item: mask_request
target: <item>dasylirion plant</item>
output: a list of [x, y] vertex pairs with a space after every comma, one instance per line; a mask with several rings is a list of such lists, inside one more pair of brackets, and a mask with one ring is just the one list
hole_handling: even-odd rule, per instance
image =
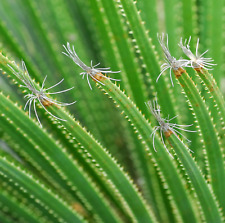
[[217, 223], [225, 221], [225, 122], [224, 80], [225, 66], [224, 39], [225, 27], [225, 2], [221, 0], [214, 1], [142, 0], [138, 1], [128, 0], [55, 0], [25, 1], [1, 0], [0, 5], [0, 195], [0, 223], [66, 223], [87, 222], [94, 223], [129, 222], [147, 223], [202, 222]]

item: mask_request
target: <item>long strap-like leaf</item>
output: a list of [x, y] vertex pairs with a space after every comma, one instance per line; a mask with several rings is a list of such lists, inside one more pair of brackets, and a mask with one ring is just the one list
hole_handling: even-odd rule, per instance
[[11, 162], [4, 157], [0, 157], [0, 173], [8, 175], [12, 180], [20, 186], [24, 188], [29, 193], [49, 208], [49, 212], [51, 210], [57, 214], [59, 219], [60, 218], [61, 218], [68, 222], [75, 222], [80, 223], [78, 222], [83, 222], [81, 217], [80, 217], [60, 199], [55, 195], [41, 183], [34, 179], [32, 175], [26, 172], [20, 167]]
[[[105, 79], [104, 81], [104, 85], [99, 85], [114, 101], [117, 105], [124, 112], [125, 116], [134, 128], [137, 134], [138, 134], [138, 138], [142, 140], [142, 142], [146, 144], [148, 153], [152, 155], [152, 160], [157, 163], [157, 165], [160, 170], [160, 175], [168, 186], [172, 197], [174, 202], [176, 203], [176, 207], [182, 218], [183, 222], [197, 222], [195, 212], [189, 199], [190, 199], [186, 190], [182, 182], [180, 175], [177, 170], [173, 161], [163, 146], [158, 137], [155, 138], [155, 148], [157, 148], [157, 152], [154, 151], [152, 143], [152, 140], [150, 136], [154, 129], [151, 126], [134, 104], [116, 85], [111, 83], [109, 80]], [[210, 192], [207, 196], [211, 196]], [[185, 206], [183, 205], [185, 202]]]

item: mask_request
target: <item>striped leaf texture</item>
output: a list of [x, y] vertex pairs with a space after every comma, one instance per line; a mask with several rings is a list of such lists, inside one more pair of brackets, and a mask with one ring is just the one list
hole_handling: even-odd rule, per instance
[[50, 0], [28, 1], [0, 0], [0, 222], [5, 223], [171, 223], [221, 223], [225, 221], [225, 103], [224, 98], [225, 90], [225, 2], [209, 0], [139, 0]]

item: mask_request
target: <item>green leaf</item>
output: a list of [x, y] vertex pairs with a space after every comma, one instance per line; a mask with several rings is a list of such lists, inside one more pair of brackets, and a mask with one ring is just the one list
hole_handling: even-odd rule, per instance
[[35, 215], [35, 213], [27, 207], [20, 203], [14, 198], [5, 192], [1, 190], [0, 197], [0, 199], [1, 205], [6, 207], [10, 209], [11, 211], [16, 210], [16, 215], [20, 216], [20, 218], [22, 218], [24, 222], [28, 222], [41, 223], [45, 221], [42, 221], [40, 217]]
[[[120, 88], [113, 84], [107, 79], [101, 81], [105, 84], [100, 86], [114, 101], [121, 110], [125, 112], [125, 116], [134, 128], [136, 133], [138, 133], [138, 137], [146, 145], [148, 153], [152, 156], [152, 161], [157, 164], [158, 169], [159, 167], [160, 176], [167, 185], [172, 197], [173, 197], [172, 201], [176, 203], [176, 208], [180, 215], [183, 221], [189, 221], [197, 222], [195, 210], [193, 210], [192, 206], [189, 199], [187, 191], [186, 191], [183, 183], [174, 163], [169, 155], [163, 146], [158, 137], [155, 138], [155, 147], [157, 148], [157, 152], [154, 151], [152, 143], [150, 136], [153, 130], [148, 122], [137, 108], [133, 102], [120, 90]], [[151, 148], [152, 152], [149, 152]]]
[[[127, 174], [124, 173], [122, 169], [106, 150], [94, 139], [92, 135], [87, 132], [80, 124], [79, 122], [75, 120], [72, 116], [67, 113], [63, 108], [59, 109], [49, 105], [49, 111], [55, 114], [63, 119], [68, 121], [63, 123], [66, 128], [76, 139], [83, 147], [85, 150], [80, 153], [89, 153], [91, 156], [93, 161], [91, 163], [96, 172], [102, 176], [104, 180], [104, 184], [112, 190], [114, 194], [118, 194], [117, 199], [121, 202], [123, 207], [128, 214], [133, 218], [140, 219], [138, 218], [145, 219], [151, 222], [152, 215], [153, 215], [145, 203], [145, 202], [131, 181]], [[7, 66], [3, 68], [8, 71], [8, 73], [12, 75], [12, 72]], [[20, 70], [13, 63], [9, 64], [16, 70]], [[64, 159], [68, 159], [63, 152]], [[140, 208], [136, 209], [137, 203]], [[39, 148], [41, 148], [45, 145], [39, 141], [43, 145]], [[21, 82], [18, 78], [17, 82]], [[114, 189], [114, 184], [117, 189]], [[61, 159], [60, 162], [64, 162]], [[58, 165], [62, 167], [62, 164]], [[5, 60], [7, 58], [2, 58]], [[66, 167], [64, 164], [64, 169]], [[47, 139], [45, 135], [46, 141]]]
[[0, 157], [1, 163], [0, 161], [0, 166], [1, 174], [5, 174], [11, 177], [13, 181], [18, 184], [25, 189], [29, 193], [34, 196], [37, 200], [36, 202], [39, 202], [43, 204], [50, 212], [51, 210], [56, 213], [54, 214], [58, 213], [58, 218], [61, 218], [68, 222], [74, 221], [75, 222], [83, 222], [81, 217], [80, 217], [70, 208], [64, 203], [61, 200], [42, 184], [36, 180], [34, 179], [32, 175], [27, 173], [20, 167], [15, 165], [4, 157]]
[[[104, 200], [102, 200], [102, 196], [96, 187], [77, 164], [75, 160], [71, 159], [69, 155], [64, 150], [60, 145], [47, 135], [47, 133], [41, 129], [37, 124], [29, 120], [29, 118], [19, 109], [8, 100], [1, 94], [1, 104], [0, 108], [1, 114], [1, 122], [8, 122], [8, 125], [16, 125], [20, 126], [22, 134], [26, 139], [27, 134], [34, 140], [37, 149], [39, 153], [39, 157], [44, 155], [44, 159], [48, 161], [54, 168], [63, 179], [67, 181], [67, 184], [75, 190], [74, 188], [79, 191], [79, 195], [82, 200], [95, 212], [99, 219], [111, 219], [112, 222], [117, 222], [117, 219], [110, 209], [106, 208], [108, 206]], [[33, 128], [37, 130], [33, 133]]]
[[[137, 1], [129, 0], [54, 0], [24, 1], [2, 0], [0, 6], [0, 104], [0, 147], [8, 147], [12, 153], [0, 151], [0, 222], [9, 223], [41, 222], [46, 223], [61, 222], [74, 222], [72, 215], [88, 222], [176, 222], [223, 222], [225, 215], [225, 201], [223, 192], [225, 187], [224, 137], [225, 133], [225, 108], [223, 96], [224, 53], [223, 46], [225, 39], [223, 24], [225, 1], [168, 0], [164, 1], [146, 0]], [[156, 83], [156, 80], [162, 69], [159, 55], [163, 53], [156, 34], [164, 33], [169, 36], [168, 43], [172, 57], [181, 58], [181, 50], [178, 46], [179, 40], [191, 37], [190, 47], [193, 48], [200, 37], [199, 53], [208, 50], [207, 56], [215, 60], [212, 74], [204, 70], [195, 71], [190, 68], [189, 76], [185, 73], [178, 77], [177, 85], [172, 87], [169, 80], [169, 68]], [[38, 125], [32, 105], [31, 112], [22, 110], [26, 100], [22, 96], [31, 93], [37, 96], [37, 92], [21, 87], [23, 83], [17, 79], [8, 65], [21, 72], [18, 64], [20, 60], [24, 60], [36, 88], [40, 89], [43, 79], [47, 74], [46, 89], [64, 78], [62, 83], [55, 88], [55, 92], [74, 87], [70, 92], [53, 95], [56, 100], [64, 102], [78, 101], [75, 105], [66, 108], [52, 104], [43, 108], [37, 101], [36, 106], [43, 129]], [[109, 67], [113, 71], [122, 70], [117, 74], [110, 74], [111, 78], [121, 79], [119, 87], [102, 77], [101, 84], [94, 82], [88, 74], [83, 80], [81, 75], [83, 68], [75, 65], [73, 61], [61, 53], [68, 41], [74, 47], [79, 57], [86, 65], [101, 63], [100, 67]], [[198, 133], [185, 132], [178, 135], [154, 134], [155, 145], [153, 149], [152, 131], [160, 124], [147, 108], [145, 102], [157, 96], [162, 112], [162, 120], [167, 121], [172, 118], [174, 123], [185, 125], [197, 124]], [[180, 138], [186, 137], [192, 141], [187, 145], [194, 153], [190, 154]], [[57, 120], [46, 111], [68, 121]], [[31, 183], [24, 181], [27, 176], [32, 176]], [[91, 83], [92, 91], [87, 82], [87, 76]], [[98, 87], [109, 96], [104, 96]], [[117, 110], [113, 102], [122, 109]], [[46, 201], [48, 195], [52, 199]], [[48, 93], [54, 93], [52, 88]], [[167, 154], [167, 147], [171, 154]], [[125, 89], [126, 94], [120, 90]], [[38, 194], [42, 190], [46, 192]], [[126, 120], [120, 113], [125, 115]]]
[[205, 180], [200, 170], [194, 161], [191, 157], [187, 147], [184, 144], [179, 138], [177, 135], [172, 134], [169, 138], [171, 140], [174, 149], [178, 158], [181, 162], [183, 166], [184, 166], [191, 181], [195, 190], [196, 195], [197, 195], [201, 205], [201, 207], [204, 213], [204, 217], [207, 223], [208, 222], [223, 222], [222, 214], [220, 212], [216, 202], [215, 198]]
[[199, 131], [202, 136], [204, 141], [204, 145], [207, 153], [208, 164], [209, 176], [208, 175], [209, 180], [212, 185], [214, 192], [218, 199], [221, 206], [224, 207], [225, 201], [222, 194], [224, 193], [225, 183], [225, 175], [224, 162], [217, 131], [204, 101], [202, 98], [200, 93], [193, 81], [185, 71], [182, 75], [178, 77], [179, 82], [185, 92], [188, 99], [194, 112], [196, 119], [198, 122]]
[[157, 59], [156, 54], [153, 47], [147, 32], [144, 26], [144, 22], [142, 21], [140, 16], [135, 5], [135, 2], [128, 0], [119, 0], [118, 3], [118, 7], [120, 7], [125, 17], [134, 39], [132, 40], [135, 42], [138, 51], [143, 62], [143, 66], [146, 68], [147, 74], [146, 74], [150, 80], [148, 88], [149, 91], [155, 90], [158, 94], [158, 98], [161, 105], [168, 110], [168, 111], [172, 116], [175, 115], [175, 107], [172, 100], [170, 95], [165, 93], [168, 89], [168, 83], [167, 85], [168, 79], [167, 81], [161, 80], [160, 87], [155, 82], [157, 77], [160, 73], [160, 69], [159, 62]]

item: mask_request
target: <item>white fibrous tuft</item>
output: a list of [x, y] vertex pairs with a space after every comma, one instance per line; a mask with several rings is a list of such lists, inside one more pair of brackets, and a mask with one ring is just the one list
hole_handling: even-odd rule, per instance
[[46, 89], [44, 88], [46, 79], [48, 79], [46, 75], [44, 79], [40, 90], [38, 90], [35, 86], [34, 82], [31, 78], [29, 74], [25, 64], [23, 60], [22, 63], [22, 71], [16, 72], [8, 63], [8, 65], [12, 70], [15, 76], [22, 81], [24, 85], [19, 85], [22, 87], [27, 88], [30, 92], [23, 97], [27, 99], [27, 101], [24, 107], [24, 111], [28, 106], [29, 116], [30, 117], [31, 117], [31, 113], [32, 105], [33, 103], [33, 109], [35, 113], [35, 115], [41, 127], [42, 127], [42, 125], [38, 116], [36, 108], [36, 102], [40, 102], [38, 103], [43, 107], [45, 111], [53, 117], [57, 119], [63, 121], [67, 121], [65, 120], [60, 118], [54, 115], [46, 109], [46, 106], [54, 105], [59, 106], [66, 106], [74, 104], [77, 101], [75, 101], [71, 103], [64, 103], [51, 98], [46, 95], [50, 95], [63, 93], [73, 89], [73, 87], [71, 88], [56, 92], [46, 92], [49, 90], [57, 86], [62, 83], [64, 79], [63, 79], [54, 85]]
[[91, 90], [92, 88], [89, 80], [89, 76], [94, 80], [99, 83], [103, 85], [105, 85], [98, 79], [104, 79], [104, 78], [116, 81], [120, 81], [121, 80], [111, 78], [104, 75], [103, 74], [115, 73], [119, 73], [121, 71], [112, 71], [111, 72], [110, 67], [106, 68], [96, 68], [96, 67], [101, 64], [99, 63], [93, 66], [91, 60], [91, 65], [90, 67], [83, 63], [78, 56], [74, 48], [74, 46], [72, 46], [72, 50], [69, 43], [67, 41], [67, 46], [63, 45], [63, 46], [66, 51], [67, 52], [61, 52], [65, 55], [71, 58], [84, 72], [80, 73], [81, 76], [82, 74], [82, 78], [83, 80], [86, 74], [87, 81], [90, 88]]
[[[192, 126], [192, 124], [190, 125], [181, 125], [173, 123], [171, 123], [169, 122], [177, 117], [177, 116], [174, 117], [170, 119], [169, 118], [165, 118], [165, 119], [161, 117], [161, 112], [160, 107], [157, 102], [157, 100], [150, 102], [152, 101], [149, 101], [145, 103], [157, 121], [159, 125], [154, 127], [152, 134], [150, 135], [153, 139], [153, 149], [157, 152], [154, 141], [155, 141], [155, 135], [158, 130], [160, 131], [160, 136], [163, 143], [164, 147], [171, 157], [173, 158], [172, 154], [169, 151], [165, 143], [163, 136], [163, 133], [167, 138], [172, 134], [174, 134], [177, 138], [179, 134], [180, 135], [186, 140], [189, 142], [192, 142], [184, 136], [179, 130], [189, 132], [197, 132], [195, 131], [184, 129], [183, 128]], [[190, 150], [191, 149], [188, 149], [192, 152], [194, 152]]]
[[187, 42], [187, 39], [184, 40], [184, 44], [182, 38], [181, 39], [179, 44], [178, 44], [181, 48], [186, 56], [190, 59], [189, 63], [186, 65], [189, 67], [191, 67], [195, 69], [199, 69], [202, 68], [208, 70], [212, 70], [212, 66], [217, 65], [212, 63], [214, 60], [211, 58], [204, 58], [203, 55], [204, 55], [209, 51], [207, 50], [201, 54], [198, 53], [199, 43], [199, 38], [198, 38], [196, 46], [196, 50], [195, 55], [191, 52], [190, 47], [190, 46], [191, 36]]
[[157, 83], [159, 79], [162, 74], [168, 69], [170, 70], [170, 78], [172, 85], [173, 86], [174, 86], [172, 78], [172, 69], [175, 73], [176, 72], [183, 67], [186, 67], [188, 63], [188, 60], [182, 59], [177, 60], [175, 57], [171, 56], [169, 49], [168, 40], [168, 35], [166, 35], [166, 44], [165, 46], [165, 41], [164, 39], [165, 37], [163, 32], [162, 35], [158, 35], [158, 40], [163, 50], [164, 54], [166, 58], [165, 59], [166, 62], [161, 65], [161, 71], [159, 75], [156, 80]]

